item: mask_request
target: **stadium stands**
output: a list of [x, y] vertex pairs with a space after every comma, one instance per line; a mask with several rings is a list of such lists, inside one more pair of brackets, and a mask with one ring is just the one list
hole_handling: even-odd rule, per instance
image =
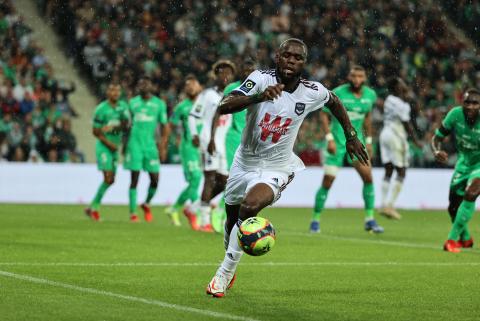
[[[208, 82], [208, 68], [218, 57], [228, 57], [238, 63], [246, 56], [254, 56], [262, 67], [272, 66], [272, 57], [268, 54], [283, 40], [291, 36], [304, 39], [310, 47], [308, 77], [322, 82], [330, 89], [343, 82], [351, 63], [359, 63], [369, 70], [369, 81], [380, 97], [379, 108], [386, 92], [386, 79], [392, 75], [398, 75], [406, 80], [413, 89], [412, 100], [417, 123], [417, 129], [424, 143], [423, 150], [413, 149], [413, 165], [418, 166], [435, 166], [428, 142], [435, 128], [446, 111], [459, 102], [462, 90], [479, 82], [480, 61], [469, 46], [454, 36], [448, 26], [445, 13], [439, 4], [413, 1], [357, 1], [334, 4], [327, 2], [301, 0], [293, 2], [271, 1], [153, 1], [139, 2], [131, 0], [113, 1], [74, 0], [66, 2], [42, 0], [41, 7], [46, 16], [52, 19], [59, 33], [63, 35], [68, 53], [81, 64], [100, 96], [110, 78], [121, 80], [125, 97], [129, 97], [139, 75], [148, 73], [153, 79], [159, 92], [171, 109], [178, 100], [184, 75], [191, 72], [197, 75], [203, 83]], [[321, 162], [322, 133], [318, 130], [318, 115], [313, 115], [303, 128], [296, 150], [313, 164]], [[381, 107], [374, 112], [375, 130], [382, 128]], [[456, 160], [452, 155], [451, 165]]]
[[0, 44], [1, 48], [0, 65], [0, 161], [59, 162], [67, 161], [78, 162], [82, 160], [82, 154], [76, 150], [76, 140], [71, 130], [71, 118], [77, 114], [69, 103], [68, 96], [76, 87], [72, 84], [63, 82], [55, 78], [52, 68], [44, 54], [42, 47], [30, 38], [31, 31], [24, 22], [24, 18], [17, 13], [11, 1], [3, 1], [0, 5]]

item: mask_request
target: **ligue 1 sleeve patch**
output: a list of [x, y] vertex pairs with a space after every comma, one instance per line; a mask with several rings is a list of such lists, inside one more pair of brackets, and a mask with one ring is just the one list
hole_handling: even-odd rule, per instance
[[247, 79], [242, 85], [240, 88], [243, 92], [248, 93], [251, 89], [255, 87], [256, 83], [253, 81], [249, 79]]

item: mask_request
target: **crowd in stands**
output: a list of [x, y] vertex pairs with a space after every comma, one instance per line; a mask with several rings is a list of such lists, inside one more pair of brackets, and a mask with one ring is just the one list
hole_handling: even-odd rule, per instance
[[463, 29], [467, 32], [474, 42], [476, 47], [479, 48], [480, 46], [480, 29], [479, 25], [480, 17], [480, 0], [442, 0], [441, 2], [443, 7], [450, 17], [455, 24]]
[[[169, 1], [99, 0], [73, 0], [67, 1], [39, 0], [41, 10], [63, 36], [69, 55], [82, 66], [101, 96], [109, 79], [119, 80], [125, 91], [125, 97], [130, 97], [140, 74], [150, 75], [156, 85], [158, 94], [167, 101], [170, 111], [179, 100], [184, 77], [188, 73], [194, 73], [204, 84], [208, 83], [209, 67], [219, 58], [229, 58], [239, 64], [244, 57], [253, 57], [263, 69], [272, 66], [274, 51], [283, 40], [289, 37], [302, 38], [309, 47], [309, 59], [305, 77], [321, 82], [331, 89], [344, 82], [351, 63], [360, 64], [368, 69], [369, 83], [377, 92], [380, 98], [373, 115], [377, 137], [382, 126], [382, 103], [386, 96], [386, 79], [395, 74], [406, 80], [412, 89], [412, 105], [418, 133], [424, 145], [424, 149], [413, 149], [413, 165], [418, 166], [435, 166], [433, 156], [428, 146], [430, 138], [446, 112], [460, 101], [463, 89], [473, 86], [480, 88], [480, 57], [449, 28], [444, 10], [436, 2], [400, 1], [343, 1], [279, 0], [213, 1], [173, 0]], [[297, 151], [310, 164], [320, 164], [323, 134], [319, 129], [318, 114], [307, 119], [296, 145]], [[373, 164], [379, 164], [378, 150]], [[446, 148], [453, 151], [451, 141]], [[454, 154], [450, 163], [455, 163]]]
[[52, 67], [45, 56], [43, 48], [31, 39], [31, 31], [24, 22], [24, 18], [17, 13], [10, 0], [0, 1], [0, 161], [58, 162], [65, 161], [81, 161], [81, 155], [76, 148], [76, 140], [71, 130], [71, 117], [76, 114], [73, 108], [69, 105], [68, 94], [75, 89], [72, 84], [65, 84], [57, 80], [54, 76]]

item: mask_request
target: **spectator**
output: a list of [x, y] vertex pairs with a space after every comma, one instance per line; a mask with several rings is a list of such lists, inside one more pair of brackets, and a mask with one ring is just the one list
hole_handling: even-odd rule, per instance
[[[62, 21], [58, 15], [71, 17], [72, 28], [65, 28], [64, 22], [57, 24], [59, 32], [64, 36], [68, 48], [74, 48], [73, 54], [83, 63], [100, 96], [109, 79], [120, 79], [125, 91], [125, 98], [129, 98], [139, 75], [146, 74], [151, 76], [159, 94], [166, 100], [170, 108], [175, 105], [181, 90], [183, 77], [190, 72], [196, 74], [202, 83], [208, 82], [207, 72], [212, 63], [222, 56], [238, 63], [244, 56], [254, 54], [258, 64], [264, 68], [272, 67], [272, 56], [268, 54], [288, 37], [303, 38], [309, 46], [309, 64], [305, 76], [322, 81], [328, 88], [335, 88], [345, 76], [351, 64], [362, 64], [369, 72], [371, 86], [377, 90], [380, 105], [386, 94], [386, 79], [392, 75], [400, 75], [414, 88], [414, 114], [421, 118], [428, 109], [449, 108], [460, 102], [461, 92], [467, 87], [480, 81], [480, 61], [472, 49], [450, 30], [440, 5], [434, 2], [427, 4], [416, 1], [363, 1], [329, 2], [300, 0], [296, 1], [248, 1], [248, 5], [240, 1], [179, 1], [172, 5], [164, 1], [150, 1], [143, 6], [132, 0], [123, 0], [121, 6], [116, 2], [74, 0], [63, 3], [53, 0], [46, 0], [48, 12], [54, 15], [54, 21]], [[460, 20], [477, 22], [478, 1], [462, 1], [458, 2], [461, 9]], [[299, 135], [299, 148], [319, 148], [315, 138]], [[431, 130], [432, 123], [423, 121], [421, 136]], [[455, 1], [442, 0], [455, 9]], [[382, 126], [378, 116], [374, 127]], [[316, 117], [306, 122], [317, 122]], [[458, 10], [449, 10], [452, 15]]]
[[[30, 38], [31, 30], [25, 25], [23, 17], [17, 14], [11, 0], [4, 0], [0, 6], [0, 36], [1, 40], [0, 64], [0, 160], [26, 161], [29, 159], [38, 160], [37, 148], [43, 148], [52, 141], [44, 141], [46, 130], [54, 125], [56, 121], [62, 117], [75, 116], [76, 112], [68, 101], [68, 95], [75, 90], [75, 85], [57, 81], [52, 66], [48, 63], [43, 49]], [[45, 159], [49, 152], [45, 151], [44, 155]], [[70, 141], [75, 140], [69, 136]]]

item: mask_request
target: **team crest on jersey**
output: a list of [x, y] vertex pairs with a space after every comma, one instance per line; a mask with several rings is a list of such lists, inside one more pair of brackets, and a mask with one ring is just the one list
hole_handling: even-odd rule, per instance
[[306, 105], [305, 104], [305, 103], [298, 102], [297, 104], [296, 102], [295, 109], [295, 113], [299, 116], [303, 114], [305, 110]]
[[245, 81], [240, 88], [240, 90], [245, 91], [243, 92], [248, 93], [256, 84], [255, 82], [249, 79]]

